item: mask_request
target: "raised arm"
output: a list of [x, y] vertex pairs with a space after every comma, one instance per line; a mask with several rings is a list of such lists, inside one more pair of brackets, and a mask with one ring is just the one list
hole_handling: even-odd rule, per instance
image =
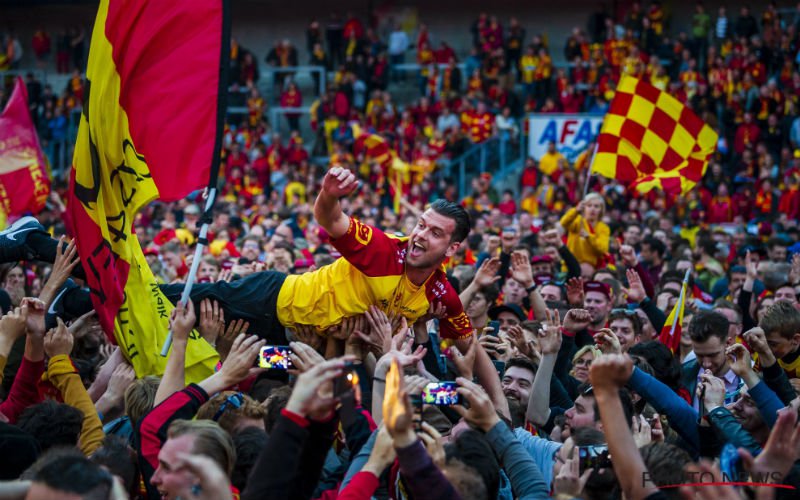
[[349, 217], [343, 213], [339, 199], [352, 193], [358, 188], [359, 182], [354, 174], [347, 169], [339, 167], [333, 167], [326, 174], [322, 182], [322, 188], [316, 200], [314, 208], [314, 216], [317, 221], [329, 234], [334, 239], [340, 238], [347, 232], [350, 222]]
[[641, 500], [659, 491], [646, 473], [647, 468], [637, 447], [633, 436], [627, 425], [619, 395], [619, 388], [623, 386], [630, 375], [632, 368], [632, 361], [624, 355], [606, 355], [594, 360], [590, 369], [590, 380], [592, 384], [610, 454], [614, 457], [614, 472], [627, 499]]

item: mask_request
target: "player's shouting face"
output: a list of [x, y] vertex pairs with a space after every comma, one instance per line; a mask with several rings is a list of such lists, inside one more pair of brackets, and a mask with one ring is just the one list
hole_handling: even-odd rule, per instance
[[452, 257], [458, 248], [460, 242], [453, 242], [452, 238], [456, 225], [455, 220], [430, 209], [421, 215], [414, 229], [409, 237], [408, 251], [406, 260], [409, 266], [419, 268], [435, 267], [441, 264], [445, 258]]

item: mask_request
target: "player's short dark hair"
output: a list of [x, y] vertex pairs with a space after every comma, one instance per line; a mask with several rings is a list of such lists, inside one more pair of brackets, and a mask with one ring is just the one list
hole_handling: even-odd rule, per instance
[[471, 219], [469, 213], [459, 204], [442, 199], [439, 199], [432, 203], [430, 208], [441, 215], [453, 219], [456, 227], [451, 236], [451, 242], [460, 242], [466, 239], [470, 232], [471, 228]]
[[635, 336], [640, 336], [642, 332], [642, 322], [638, 315], [635, 311], [624, 309], [615, 309], [609, 314], [608, 321], [609, 326], [614, 320], [626, 320], [630, 322]]
[[654, 372], [654, 376], [660, 381], [677, 392], [680, 385], [681, 370], [681, 366], [678, 360], [671, 352], [667, 346], [660, 342], [655, 340], [651, 340], [632, 345], [628, 352], [631, 355], [639, 356], [645, 359], [652, 368]]

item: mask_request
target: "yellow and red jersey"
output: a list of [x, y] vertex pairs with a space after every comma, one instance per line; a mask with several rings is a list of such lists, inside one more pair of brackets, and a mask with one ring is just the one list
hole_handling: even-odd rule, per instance
[[280, 322], [288, 327], [298, 324], [314, 325], [322, 329], [338, 324], [343, 318], [363, 314], [372, 305], [377, 305], [388, 315], [399, 314], [405, 317], [410, 324], [427, 313], [431, 303], [443, 303], [447, 316], [440, 323], [441, 337], [447, 339], [464, 338], [472, 335], [472, 325], [464, 310], [458, 295], [449, 282], [443, 269], [438, 269], [421, 285], [414, 285], [405, 274], [405, 262], [409, 238], [390, 237], [378, 229], [351, 218], [349, 229], [345, 235], [331, 242], [343, 256], [334, 263], [309, 273], [287, 276], [278, 296], [277, 309]]

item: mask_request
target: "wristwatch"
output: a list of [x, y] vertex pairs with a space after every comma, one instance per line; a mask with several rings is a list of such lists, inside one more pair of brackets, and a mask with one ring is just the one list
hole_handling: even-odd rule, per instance
[[534, 282], [524, 290], [529, 294], [535, 290], [537, 286], [537, 285], [534, 280]]

